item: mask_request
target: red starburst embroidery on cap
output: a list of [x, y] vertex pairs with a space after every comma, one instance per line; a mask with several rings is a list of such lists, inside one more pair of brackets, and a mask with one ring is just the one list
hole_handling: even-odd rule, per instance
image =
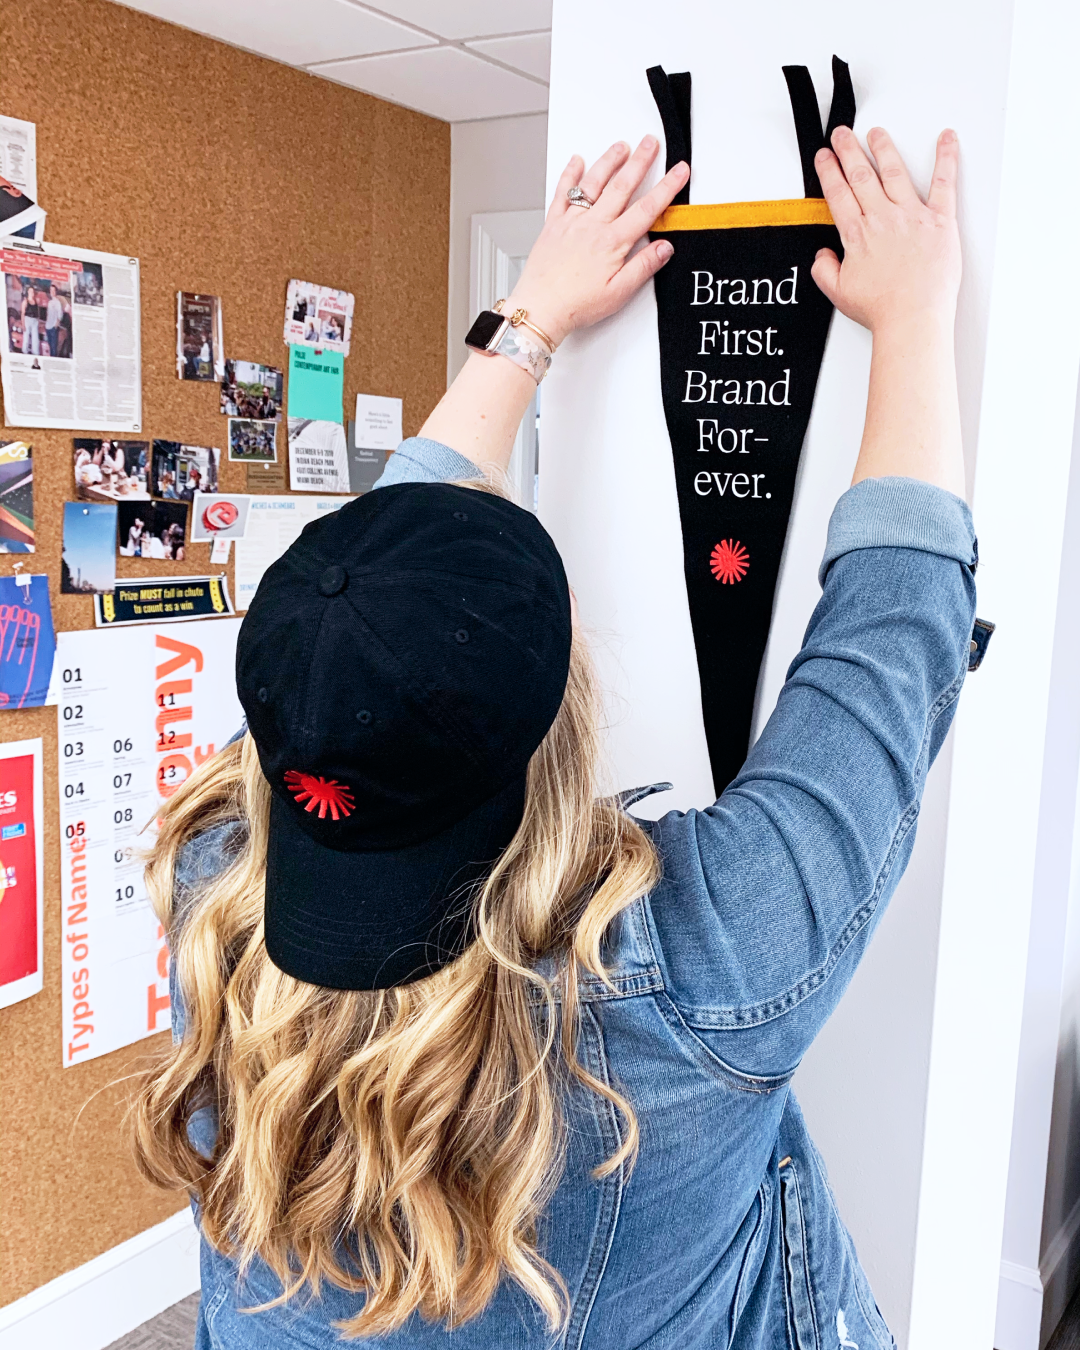
[[739, 582], [746, 575], [749, 565], [749, 554], [740, 542], [728, 539], [714, 546], [710, 559], [710, 565], [713, 576], [723, 584]]
[[298, 803], [309, 802], [305, 809], [309, 814], [318, 806], [318, 819], [324, 819], [329, 809], [332, 820], [336, 821], [351, 814], [355, 804], [351, 790], [344, 784], [291, 769], [284, 774], [285, 782]]

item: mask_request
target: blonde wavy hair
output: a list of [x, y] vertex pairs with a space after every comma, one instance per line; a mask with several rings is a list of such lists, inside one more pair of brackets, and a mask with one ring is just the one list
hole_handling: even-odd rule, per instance
[[[613, 801], [596, 799], [599, 709], [590, 657], [575, 634], [567, 691], [555, 722], [529, 763], [525, 818], [475, 900], [478, 936], [464, 954], [436, 974], [404, 987], [374, 992], [340, 991], [302, 983], [274, 967], [263, 940], [263, 898], [270, 794], [250, 735], [208, 760], [166, 804], [147, 873], [150, 896], [170, 939], [186, 1011], [185, 1035], [142, 1075], [130, 1116], [138, 1166], [153, 1183], [197, 1197], [204, 1236], [245, 1268], [259, 1256], [283, 1283], [279, 1304], [324, 1280], [366, 1296], [361, 1312], [338, 1326], [350, 1338], [388, 1333], [417, 1312], [425, 1319], [456, 1326], [482, 1313], [503, 1277], [515, 1281], [536, 1301], [554, 1331], [565, 1323], [569, 1305], [561, 1276], [537, 1251], [537, 1221], [558, 1182], [564, 1159], [563, 1092], [571, 1077], [614, 1105], [622, 1118], [621, 1147], [596, 1170], [599, 1177], [632, 1165], [639, 1139], [634, 1110], [619, 1092], [590, 1074], [575, 1057], [581, 971], [604, 977], [601, 941], [614, 917], [656, 884], [660, 868], [649, 838]], [[175, 925], [174, 878], [178, 853], [194, 835], [226, 820], [243, 822], [247, 839], [225, 871], [206, 883]], [[204, 1159], [188, 1140], [187, 1126], [195, 1109], [215, 1106], [220, 1130], [212, 1158]], [[554, 955], [553, 979], [537, 970], [539, 958]]]

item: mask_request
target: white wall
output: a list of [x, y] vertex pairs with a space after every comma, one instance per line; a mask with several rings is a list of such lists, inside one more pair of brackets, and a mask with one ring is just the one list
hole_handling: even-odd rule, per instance
[[[624, 3], [616, 26], [602, 0], [555, 0], [549, 119], [549, 185], [573, 150], [595, 158], [612, 140], [661, 131], [643, 74], [651, 63], [694, 73], [694, 203], [801, 196], [801, 176], [781, 64], [809, 64], [825, 104], [832, 51], [850, 61], [860, 108], [856, 130], [886, 124], [925, 189], [937, 131], [956, 126], [964, 155], [960, 196], [966, 270], [957, 329], [963, 423], [983, 555], [979, 611], [1000, 624], [986, 664], [965, 693], [954, 738], [932, 775], [912, 866], [849, 995], [799, 1075], [800, 1093], [880, 1301], [902, 1345], [987, 1350], [992, 1342], [1011, 1123], [1078, 347], [1068, 309], [1080, 296], [1067, 269], [1043, 292], [1027, 284], [1033, 257], [1067, 256], [1076, 189], [1052, 169], [1078, 131], [1075, 83], [1067, 69], [1075, 15], [1050, 0], [988, 0], [975, 14], [967, 0], [911, 0], [899, 25], [891, 8], [844, 0], [813, 10], [795, 0], [752, 6], [669, 0], [660, 23], [645, 0]], [[711, 796], [684, 583], [677, 507], [660, 395], [654, 299], [647, 289], [620, 316], [566, 343], [545, 386], [540, 512], [562, 551], [585, 618], [598, 631], [603, 679], [612, 692], [609, 749], [614, 779], [622, 786], [668, 777], [677, 788], [654, 809], [705, 805]], [[767, 713], [817, 594], [815, 574], [831, 506], [850, 478], [863, 415], [869, 349], [865, 334], [838, 316], [833, 325], [807, 441], [763, 683], [762, 710]]]
[[545, 200], [547, 116], [537, 115], [453, 124], [451, 133], [450, 267], [448, 317], [448, 381], [453, 379], [467, 356], [463, 339], [474, 316], [469, 312], [470, 220], [474, 214], [544, 208]]

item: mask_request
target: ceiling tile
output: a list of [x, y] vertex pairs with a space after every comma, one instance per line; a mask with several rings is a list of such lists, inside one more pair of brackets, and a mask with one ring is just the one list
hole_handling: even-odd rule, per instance
[[551, 31], [539, 33], [482, 40], [468, 43], [468, 47], [514, 67], [547, 82], [549, 75], [551, 48]]
[[364, 0], [379, 10], [449, 39], [459, 39], [491, 35], [524, 32], [550, 28], [552, 0]]
[[355, 6], [344, 0], [123, 0], [130, 7], [218, 39], [291, 64], [307, 64], [336, 57], [351, 56], [426, 45], [431, 41], [409, 28]]
[[432, 47], [392, 55], [310, 66], [310, 70], [387, 100], [447, 121], [462, 121], [543, 111], [547, 108], [548, 88], [514, 73], [500, 69], [456, 47]]

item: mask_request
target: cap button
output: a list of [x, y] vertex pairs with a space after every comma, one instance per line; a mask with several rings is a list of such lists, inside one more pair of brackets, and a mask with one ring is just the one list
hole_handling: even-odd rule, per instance
[[321, 573], [318, 583], [318, 590], [324, 596], [329, 597], [339, 593], [346, 587], [348, 580], [348, 575], [345, 569], [339, 565], [331, 565]]

